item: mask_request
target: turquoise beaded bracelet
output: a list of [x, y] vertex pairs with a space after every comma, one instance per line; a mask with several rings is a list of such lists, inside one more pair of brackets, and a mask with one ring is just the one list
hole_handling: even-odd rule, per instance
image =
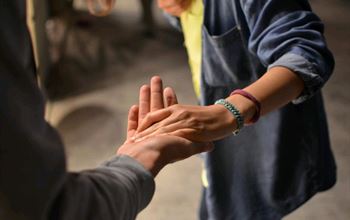
[[236, 136], [243, 127], [244, 125], [244, 118], [236, 107], [232, 104], [224, 99], [220, 99], [216, 101], [215, 104], [223, 105], [226, 109], [230, 111], [236, 119], [237, 123], [237, 129], [234, 131], [233, 132], [234, 136], [235, 134]]

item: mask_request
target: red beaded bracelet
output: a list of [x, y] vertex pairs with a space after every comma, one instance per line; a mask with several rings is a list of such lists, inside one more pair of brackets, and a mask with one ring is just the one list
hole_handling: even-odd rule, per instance
[[247, 92], [243, 90], [239, 89], [235, 90], [229, 95], [231, 96], [237, 94], [238, 94], [245, 97], [246, 98], [252, 101], [255, 105], [256, 110], [254, 115], [250, 121], [251, 125], [252, 124], [258, 121], [260, 117], [261, 111], [261, 105], [260, 103], [254, 96]]

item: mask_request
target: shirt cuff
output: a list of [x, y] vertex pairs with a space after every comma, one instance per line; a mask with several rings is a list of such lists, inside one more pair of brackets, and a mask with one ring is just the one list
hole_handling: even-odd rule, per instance
[[127, 173], [129, 178], [133, 179], [134, 185], [136, 186], [135, 193], [138, 193], [140, 198], [139, 203], [138, 213], [145, 208], [151, 201], [155, 191], [155, 183], [153, 175], [147, 170], [138, 162], [134, 159], [128, 156], [124, 155], [118, 155], [120, 156], [115, 156], [101, 165], [100, 168], [104, 168], [111, 169], [115, 168], [122, 169]]
[[269, 65], [268, 69], [278, 66], [282, 66], [287, 68], [291, 70], [299, 76], [304, 82], [305, 87], [303, 91], [300, 96], [293, 100], [292, 103], [299, 104], [307, 100], [313, 96], [324, 84], [324, 80], [318, 75], [316, 65], [312, 63], [305, 58], [299, 55], [291, 53], [287, 53], [281, 57], [276, 61], [273, 64]]

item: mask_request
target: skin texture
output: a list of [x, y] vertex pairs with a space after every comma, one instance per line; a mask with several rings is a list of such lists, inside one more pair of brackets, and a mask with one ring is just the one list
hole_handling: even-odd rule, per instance
[[181, 137], [172, 135], [165, 134], [155, 135], [149, 138], [146, 138], [136, 143], [131, 140], [131, 138], [135, 133], [138, 128], [138, 124], [142, 122], [148, 113], [157, 111], [177, 103], [177, 99], [175, 93], [170, 87], [163, 90], [162, 81], [158, 76], [151, 78], [151, 86], [145, 85], [141, 87], [139, 98], [139, 106], [135, 105], [130, 108], [128, 116], [127, 141], [117, 150], [117, 155], [126, 155], [135, 159], [154, 175], [155, 177], [162, 168], [168, 164], [187, 158], [195, 154], [211, 150], [213, 146], [211, 142], [203, 143], [196, 143]]
[[[208, 142], [221, 139], [222, 138], [231, 135], [233, 131], [238, 127], [235, 119], [229, 111], [221, 105], [202, 106], [182, 105], [174, 105], [167, 108], [152, 112], [146, 115], [142, 122], [139, 126], [132, 140], [136, 141], [141, 141], [150, 137], [162, 134], [168, 134], [186, 138], [192, 141], [201, 142]], [[297, 74], [286, 68], [282, 67], [273, 67], [258, 80], [244, 89], [255, 97], [261, 104], [261, 116], [281, 107], [299, 96], [304, 88], [304, 84]], [[240, 112], [243, 116], [247, 125], [255, 113], [255, 107], [253, 102], [246, 98], [240, 95], [234, 95], [226, 98], [226, 100], [233, 104]]]
[[140, 89], [139, 96], [139, 105], [135, 105], [130, 108], [128, 116], [127, 141], [128, 142], [135, 133], [138, 127], [138, 126], [148, 113], [152, 112], [174, 105], [178, 103], [176, 95], [174, 91], [171, 87], [167, 87], [163, 90], [163, 85], [161, 78], [155, 75], [151, 80], [150, 84], [151, 86], [147, 85], [143, 85]]
[[166, 12], [167, 13], [171, 15], [179, 17], [182, 13], [183, 12], [190, 6], [192, 1], [190, 0], [157, 0], [158, 6], [160, 8]]

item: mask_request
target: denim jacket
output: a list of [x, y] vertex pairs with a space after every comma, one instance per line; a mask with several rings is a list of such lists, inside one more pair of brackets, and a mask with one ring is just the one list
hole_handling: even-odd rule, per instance
[[323, 34], [324, 26], [318, 17], [313, 13], [307, 0], [204, 0], [204, 16], [202, 38], [201, 105], [211, 105], [218, 99], [227, 97], [233, 89], [242, 88], [252, 83], [265, 73], [267, 69], [277, 66], [283, 66], [290, 69], [303, 79], [305, 88], [301, 95], [290, 104], [263, 117], [256, 124], [244, 128], [238, 136], [232, 136], [216, 142], [215, 150], [204, 155], [209, 187], [204, 188], [200, 218], [218, 220], [235, 219], [240, 220], [279, 219], [297, 208], [316, 193], [327, 189], [334, 185], [336, 177], [335, 164], [330, 147], [328, 128], [320, 89], [329, 78], [334, 68], [334, 59], [326, 44]]

